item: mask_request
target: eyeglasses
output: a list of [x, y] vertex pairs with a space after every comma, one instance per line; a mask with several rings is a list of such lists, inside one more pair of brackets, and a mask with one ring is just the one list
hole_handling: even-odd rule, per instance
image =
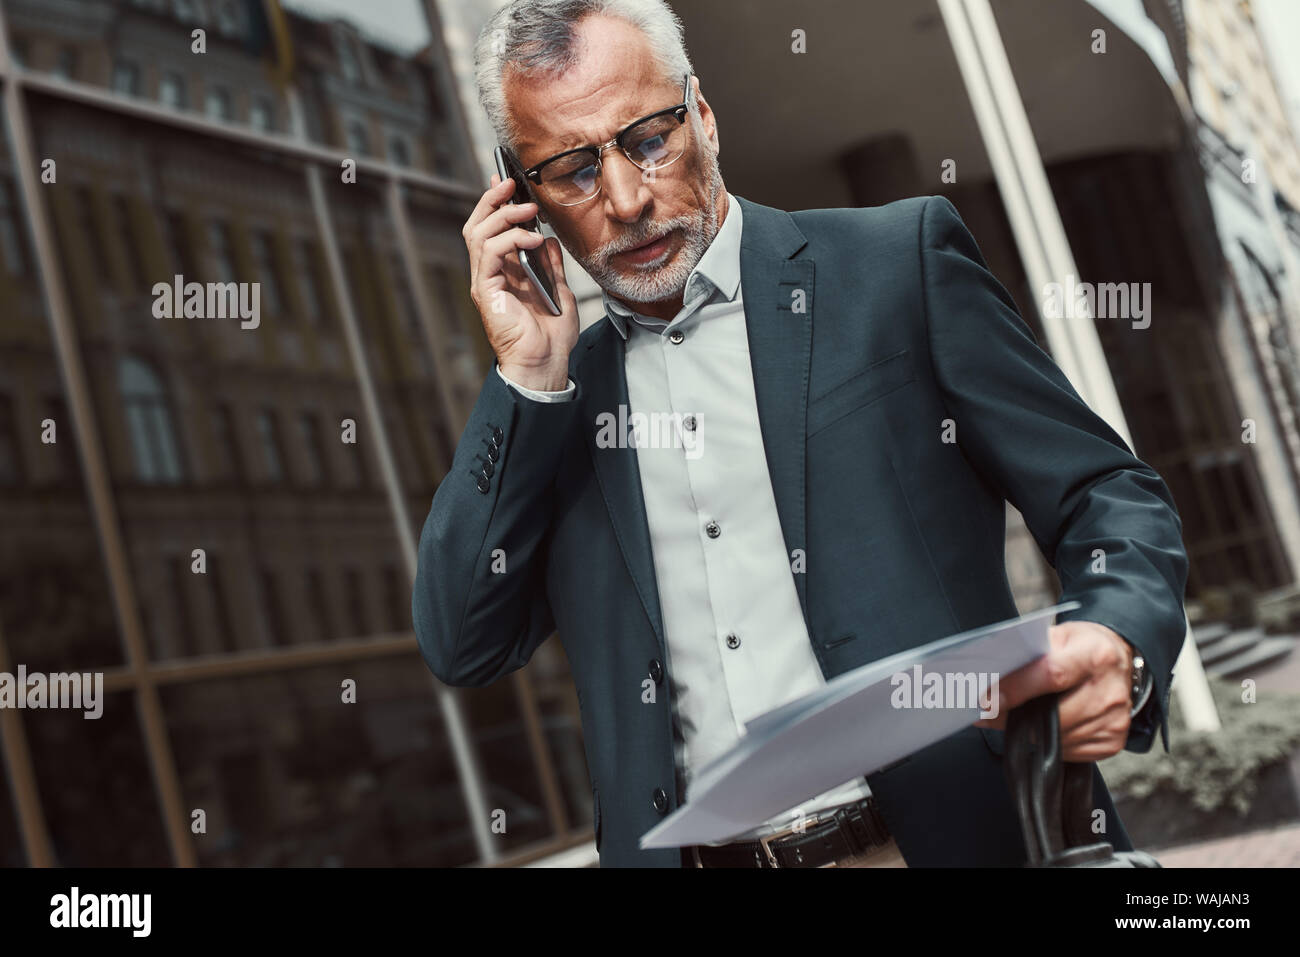
[[656, 112], [634, 122], [605, 144], [572, 149], [553, 156], [522, 172], [526, 179], [535, 184], [542, 195], [558, 205], [573, 206], [589, 200], [601, 192], [602, 152], [617, 146], [632, 163], [642, 170], [655, 171], [665, 168], [681, 157], [688, 141], [686, 121], [693, 94], [689, 74], [685, 74], [682, 102], [678, 105]]

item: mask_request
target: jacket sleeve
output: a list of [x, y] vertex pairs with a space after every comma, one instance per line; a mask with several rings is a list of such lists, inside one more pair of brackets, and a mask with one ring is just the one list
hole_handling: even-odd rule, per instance
[[933, 370], [956, 430], [957, 445], [971, 464], [1021, 512], [1037, 544], [1057, 572], [1062, 585], [1061, 602], [1076, 600], [1082, 605], [1057, 620], [1088, 620], [1110, 627], [1138, 650], [1152, 671], [1155, 685], [1147, 706], [1131, 725], [1127, 750], [1148, 751], [1158, 725], [1168, 751], [1167, 707], [1172, 670], [1187, 631], [1183, 604], [1188, 562], [1181, 536], [1182, 525], [1170, 493], [1158, 473], [1133, 455], [1121, 437], [1085, 404], [1058, 367], [1037, 344], [1006, 289], [994, 277], [952, 203], [942, 196], [927, 199], [921, 215], [921, 262], [927, 329]]
[[414, 627], [421, 653], [434, 675], [450, 686], [483, 686], [524, 666], [556, 626], [545, 593], [546, 544], [553, 514], [555, 478], [564, 443], [579, 404], [575, 401], [540, 402], [520, 394], [494, 370], [489, 372], [457, 447], [450, 470], [437, 489], [421, 533], [412, 605]]

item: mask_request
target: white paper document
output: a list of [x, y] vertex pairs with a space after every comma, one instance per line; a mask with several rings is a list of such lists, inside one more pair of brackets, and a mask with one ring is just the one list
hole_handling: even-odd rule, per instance
[[944, 638], [838, 675], [821, 688], [747, 722], [744, 736], [732, 750], [697, 771], [691, 783], [687, 802], [640, 838], [641, 849], [665, 848], [725, 841], [755, 828], [768, 819], [853, 778], [873, 772], [941, 740], [976, 721], [989, 702], [987, 687], [1048, 652], [1048, 632], [1056, 615], [1082, 606], [1072, 601], [1014, 619]]

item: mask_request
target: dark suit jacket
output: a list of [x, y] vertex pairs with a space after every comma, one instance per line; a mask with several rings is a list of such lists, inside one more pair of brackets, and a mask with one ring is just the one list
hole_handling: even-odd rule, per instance
[[[806, 554], [806, 573], [793, 573], [815, 655], [827, 678], [910, 647], [1018, 614], [1004, 573], [1004, 499], [1014, 503], [1078, 609], [1061, 617], [1101, 622], [1131, 641], [1155, 674], [1155, 691], [1127, 746], [1147, 751], [1157, 725], [1168, 742], [1165, 718], [1172, 667], [1186, 631], [1182, 604], [1187, 568], [1179, 519], [1166, 486], [1082, 400], [1034, 339], [948, 199], [921, 196], [876, 208], [782, 211], [743, 200], [742, 291], [762, 435], [785, 544]], [[605, 319], [583, 331], [569, 362], [577, 397], [568, 403], [541, 404], [519, 395], [490, 370], [423, 528], [412, 611], [420, 648], [433, 674], [449, 685], [481, 687], [521, 667], [557, 627], [575, 678], [593, 792], [595, 833], [602, 866], [681, 866], [678, 850], [638, 850], [637, 838], [677, 806], [668, 679], [654, 703], [643, 703], [642, 682], [668, 660], [635, 448], [596, 448], [596, 417], [628, 401], [621, 339]], [[1026, 856], [1001, 766], [1001, 732], [970, 727], [867, 778], [908, 865], [1016, 865]], [[1107, 836], [1119, 850], [1132, 847], [1095, 768], [1096, 806], [1106, 812]], [[493, 550], [504, 549], [506, 573], [493, 574]], [[956, 423], [956, 444], [940, 441], [947, 419]], [[1105, 572], [1092, 571], [1096, 548], [1106, 552]]]

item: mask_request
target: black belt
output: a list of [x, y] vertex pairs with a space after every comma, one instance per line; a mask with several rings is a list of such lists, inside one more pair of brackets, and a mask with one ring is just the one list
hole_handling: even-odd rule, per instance
[[755, 841], [733, 843], [720, 846], [694, 845], [683, 849], [686, 866], [767, 868], [786, 867], [820, 867], [845, 858], [861, 855], [884, 846], [892, 840], [872, 795], [863, 800], [837, 809], [829, 817], [816, 819], [806, 824], [801, 832], [782, 831]]

